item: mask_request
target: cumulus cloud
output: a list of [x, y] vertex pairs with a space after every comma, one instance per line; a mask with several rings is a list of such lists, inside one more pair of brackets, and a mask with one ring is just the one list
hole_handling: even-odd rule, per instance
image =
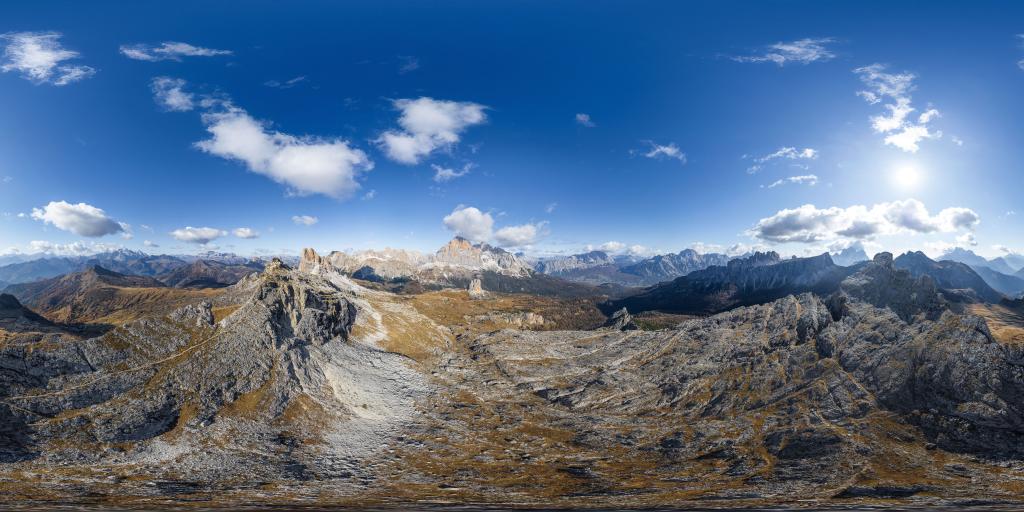
[[602, 251], [612, 253], [616, 253], [621, 252], [627, 249], [627, 244], [617, 241], [609, 241], [600, 245], [598, 249]]
[[758, 63], [763, 63], [767, 62], [774, 63], [781, 67], [787, 64], [795, 63], [807, 65], [814, 62], [830, 60], [836, 56], [827, 46], [835, 42], [833, 38], [805, 38], [789, 42], [779, 42], [768, 46], [761, 52], [757, 54], [744, 56], [735, 56], [731, 58], [737, 62]]
[[460, 141], [462, 133], [469, 127], [483, 123], [486, 119], [485, 106], [476, 103], [439, 100], [427, 97], [416, 99], [400, 99], [393, 102], [394, 107], [401, 113], [398, 122], [402, 130], [388, 130], [375, 141], [382, 147], [389, 158], [403, 164], [416, 164], [436, 150], [443, 148], [449, 148]]
[[261, 235], [256, 231], [247, 227], [240, 227], [233, 230], [232, 232], [234, 236], [239, 238], [246, 239], [254, 239], [259, 237]]
[[494, 221], [492, 216], [488, 213], [483, 212], [475, 207], [459, 205], [451, 213], [443, 218], [443, 223], [446, 228], [457, 235], [472, 241], [485, 241], [491, 238]]
[[462, 167], [460, 171], [452, 168], [447, 168], [434, 164], [431, 166], [435, 172], [432, 180], [439, 183], [447, 182], [463, 176], [469, 173], [472, 167], [472, 164], [467, 164]]
[[665, 145], [660, 145], [650, 141], [647, 141], [651, 148], [642, 154], [645, 158], [660, 159], [665, 159], [665, 158], [678, 160], [681, 164], [685, 164], [687, 160], [686, 154], [682, 152], [678, 146], [672, 142]]
[[578, 113], [575, 115], [575, 119], [578, 124], [585, 127], [595, 127], [597, 126], [595, 122], [593, 122], [589, 114], [583, 113]]
[[834, 207], [822, 209], [810, 204], [791, 209], [784, 209], [769, 217], [762, 219], [748, 231], [749, 235], [769, 242], [782, 243], [790, 242], [813, 243], [843, 239], [871, 239], [877, 236], [903, 234], [966, 231], [973, 230], [981, 220], [978, 214], [968, 208], [954, 207], [944, 209], [934, 216], [930, 214], [923, 203], [915, 199], [901, 200], [869, 206], [857, 205], [846, 208]]
[[143, 243], [144, 246], [150, 248], [158, 248], [159, 246], [160, 245], [156, 243], [149, 240], [144, 240]]
[[302, 215], [297, 215], [292, 217], [292, 221], [297, 225], [311, 226], [317, 223], [319, 220], [316, 216]]
[[44, 241], [35, 240], [28, 243], [28, 253], [43, 253], [60, 256], [81, 256], [113, 251], [123, 247], [119, 245], [96, 242], [87, 243], [79, 241], [66, 244], [61, 244]]
[[813, 186], [817, 184], [819, 180], [816, 175], [811, 174], [809, 175], [793, 176], [777, 180], [766, 187], [769, 188], [773, 188], [787, 184], [805, 184], [811, 186]]
[[17, 72], [24, 78], [37, 84], [50, 84], [58, 86], [64, 86], [84, 79], [95, 74], [95, 69], [88, 66], [67, 64], [63, 62], [80, 57], [78, 52], [65, 49], [60, 42], [61, 34], [57, 32], [18, 32], [2, 34], [0, 38], [7, 42], [4, 52], [4, 58], [0, 69], [4, 72]]
[[956, 237], [956, 241], [959, 246], [964, 247], [971, 247], [979, 245], [974, 234], [970, 232], [967, 233], [964, 233]]
[[232, 51], [198, 47], [187, 43], [173, 42], [164, 42], [158, 46], [142, 44], [121, 45], [120, 50], [121, 54], [131, 59], [153, 62], [167, 60], [180, 61], [184, 57], [207, 57], [231, 55]]
[[250, 171], [263, 175], [289, 187], [290, 193], [301, 196], [315, 194], [320, 194], [337, 199], [348, 199], [359, 187], [357, 176], [373, 168], [373, 164], [363, 151], [350, 147], [348, 142], [340, 138], [330, 139], [311, 137], [298, 137], [273, 130], [229, 102], [210, 102], [211, 109], [201, 116], [212, 138], [196, 143], [199, 149], [213, 155], [244, 163]]
[[539, 238], [545, 235], [546, 222], [540, 222], [538, 223], [531, 223], [514, 226], [508, 226], [498, 229], [494, 234], [493, 239], [498, 246], [515, 248], [528, 246], [536, 243]]
[[915, 75], [911, 73], [888, 73], [885, 66], [881, 64], [874, 64], [853, 70], [867, 88], [856, 93], [870, 104], [878, 104], [884, 102], [885, 113], [871, 117], [872, 128], [878, 133], [885, 134], [884, 143], [910, 153], [917, 153], [921, 140], [940, 138], [943, 132], [930, 130], [928, 124], [941, 115], [937, 109], [930, 108], [915, 117], [910, 93], [914, 88]]
[[584, 248], [588, 251], [598, 250], [609, 254], [626, 255], [637, 257], [643, 257], [655, 254], [655, 250], [642, 245], [636, 244], [631, 245], [618, 241], [609, 241], [597, 246], [587, 244]]
[[818, 151], [812, 148], [797, 149], [796, 147], [786, 147], [784, 146], [772, 153], [759, 157], [752, 158], [754, 163], [746, 170], [750, 174], [754, 174], [763, 168], [765, 164], [771, 161], [779, 159], [798, 160], [812, 160], [818, 157]]
[[32, 218], [54, 226], [61, 230], [68, 231], [80, 236], [91, 237], [100, 237], [117, 233], [128, 233], [128, 225], [116, 221], [108, 216], [103, 210], [85, 203], [72, 204], [65, 201], [54, 201], [41, 208], [34, 208], [31, 215]]
[[194, 227], [189, 226], [177, 229], [171, 232], [171, 236], [178, 240], [183, 242], [204, 245], [209, 243], [216, 239], [227, 235], [227, 232], [219, 229], [208, 227]]
[[168, 111], [174, 111], [178, 112], [189, 111], [195, 107], [194, 96], [190, 93], [185, 91], [186, 81], [182, 79], [173, 78], [163, 76], [154, 78], [151, 82], [151, 87], [156, 103], [164, 109]]

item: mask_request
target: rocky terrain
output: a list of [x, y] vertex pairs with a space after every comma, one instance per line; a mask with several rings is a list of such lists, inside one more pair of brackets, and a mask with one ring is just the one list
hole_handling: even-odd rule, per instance
[[362, 285], [310, 250], [296, 269], [278, 261], [209, 297], [121, 324], [100, 333], [78, 332], [34, 314], [11, 296], [0, 296], [0, 501], [8, 505], [102, 504], [112, 506], [348, 505], [366, 506], [417, 503], [466, 503], [552, 507], [761, 506], [800, 501], [807, 505], [1021, 503], [1024, 490], [1024, 311], [1020, 301], [968, 303], [951, 301], [935, 277], [900, 268], [887, 252], [850, 270], [833, 264], [827, 255], [788, 261], [766, 252], [680, 278], [683, 287], [723, 291], [713, 303], [728, 311], [645, 331], [627, 309], [603, 316], [591, 300], [502, 293], [481, 283], [482, 295], [454, 288], [403, 295]]

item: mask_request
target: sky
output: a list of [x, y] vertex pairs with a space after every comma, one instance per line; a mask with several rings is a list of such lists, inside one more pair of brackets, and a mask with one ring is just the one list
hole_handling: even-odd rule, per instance
[[96, 3], [38, 1], [0, 4], [0, 253], [82, 254], [121, 246], [153, 253], [192, 253], [213, 250], [249, 255], [393, 247], [432, 251], [456, 235], [539, 256], [602, 248], [616, 253], [655, 254], [686, 249], [739, 253], [759, 247], [802, 256], [859, 244], [870, 252], [922, 250], [934, 255], [957, 245], [990, 257], [1024, 250], [1024, 175], [1020, 168], [1024, 72], [1024, 5], [1008, 2], [390, 2], [250, 2]]

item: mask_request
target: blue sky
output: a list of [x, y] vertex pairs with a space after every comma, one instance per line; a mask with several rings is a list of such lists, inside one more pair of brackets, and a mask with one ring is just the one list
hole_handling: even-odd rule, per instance
[[575, 252], [592, 246], [647, 253], [696, 248], [738, 251], [762, 245], [790, 254], [816, 253], [860, 242], [871, 250], [941, 249], [959, 244], [990, 256], [1023, 249], [1024, 175], [1019, 168], [1024, 6], [1010, 3], [730, 2], [442, 2], [175, 3], [175, 9], [148, 3], [39, 2], [0, 5], [0, 67], [0, 251], [88, 251], [114, 245], [168, 253], [226, 250], [243, 254], [385, 247], [433, 250], [456, 233], [535, 254]]

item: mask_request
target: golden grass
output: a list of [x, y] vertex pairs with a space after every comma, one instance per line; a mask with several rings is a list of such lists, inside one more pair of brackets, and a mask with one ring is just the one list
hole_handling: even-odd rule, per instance
[[974, 304], [969, 307], [969, 312], [985, 319], [994, 338], [1001, 343], [1015, 345], [1024, 344], [1024, 311], [999, 304]]

